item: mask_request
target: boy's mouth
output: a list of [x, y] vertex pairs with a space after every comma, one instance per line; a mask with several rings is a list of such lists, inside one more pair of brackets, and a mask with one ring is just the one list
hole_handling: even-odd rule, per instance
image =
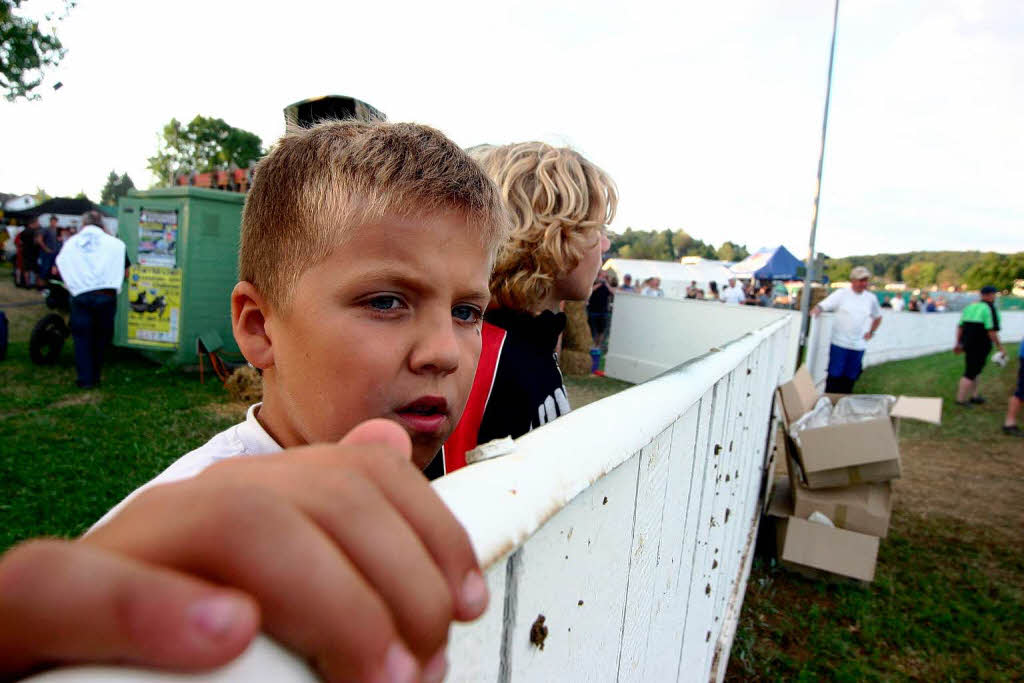
[[436, 435], [440, 435], [448, 420], [448, 407], [447, 400], [440, 396], [423, 396], [399, 408], [395, 412], [400, 422], [409, 430], [414, 433]]

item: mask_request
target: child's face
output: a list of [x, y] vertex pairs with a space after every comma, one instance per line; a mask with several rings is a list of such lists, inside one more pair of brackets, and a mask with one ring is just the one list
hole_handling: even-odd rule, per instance
[[457, 214], [440, 214], [424, 218], [386, 219], [356, 228], [342, 247], [300, 277], [286, 313], [267, 316], [266, 327], [274, 360], [265, 371], [265, 399], [259, 417], [283, 446], [337, 440], [358, 423], [377, 416], [392, 419], [405, 428], [412, 440], [416, 465], [425, 467], [458, 422], [470, 391], [481, 347], [482, 314], [489, 300], [488, 287], [490, 256], [470, 226]]
[[573, 270], [556, 279], [555, 286], [557, 297], [564, 300], [587, 300], [591, 293], [593, 283], [601, 269], [603, 253], [610, 247], [610, 243], [603, 229], [591, 231], [583, 236], [584, 248], [580, 262]]

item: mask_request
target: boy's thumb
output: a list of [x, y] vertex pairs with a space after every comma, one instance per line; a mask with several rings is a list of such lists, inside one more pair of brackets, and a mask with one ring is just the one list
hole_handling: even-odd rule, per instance
[[412, 456], [412, 446], [410, 437], [404, 429], [393, 421], [383, 418], [376, 418], [364, 422], [353, 428], [338, 444], [342, 445], [379, 444], [387, 446], [397, 451], [407, 458], [411, 460]]

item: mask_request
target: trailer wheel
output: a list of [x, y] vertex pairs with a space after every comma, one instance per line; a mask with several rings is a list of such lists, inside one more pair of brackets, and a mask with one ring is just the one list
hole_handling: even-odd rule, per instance
[[46, 365], [55, 363], [59, 357], [62, 350], [65, 339], [70, 335], [70, 331], [62, 316], [58, 314], [51, 313], [39, 320], [34, 327], [30, 337], [29, 346], [30, 357], [34, 364]]

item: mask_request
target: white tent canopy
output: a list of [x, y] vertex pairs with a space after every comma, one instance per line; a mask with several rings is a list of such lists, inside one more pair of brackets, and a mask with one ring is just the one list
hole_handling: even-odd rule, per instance
[[676, 298], [685, 298], [686, 290], [691, 281], [696, 281], [698, 287], [707, 291], [709, 282], [716, 281], [720, 292], [731, 275], [727, 262], [704, 259], [699, 257], [684, 257], [681, 262], [613, 258], [606, 261], [603, 269], [614, 269], [620, 280], [627, 274], [632, 275], [634, 284], [639, 285], [644, 280], [650, 277], [659, 277], [662, 282], [661, 287], [667, 297]]

